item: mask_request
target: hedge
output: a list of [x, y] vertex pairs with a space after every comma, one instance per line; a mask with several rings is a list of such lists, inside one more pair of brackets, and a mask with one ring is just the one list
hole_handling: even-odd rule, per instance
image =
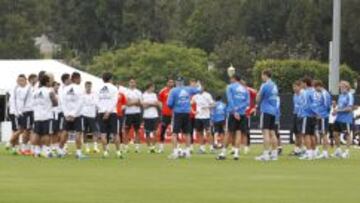
[[[308, 76], [314, 79], [318, 79], [322, 81], [328, 87], [328, 74], [329, 68], [328, 64], [317, 61], [311, 60], [262, 60], [256, 62], [253, 71], [254, 86], [258, 88], [261, 84], [261, 72], [265, 69], [271, 69], [272, 71], [273, 79], [277, 84], [281, 93], [288, 93], [292, 92], [292, 83], [297, 80], [305, 76]], [[352, 85], [354, 82], [358, 78], [358, 74], [346, 65], [341, 65], [340, 70], [340, 79], [349, 81]]]

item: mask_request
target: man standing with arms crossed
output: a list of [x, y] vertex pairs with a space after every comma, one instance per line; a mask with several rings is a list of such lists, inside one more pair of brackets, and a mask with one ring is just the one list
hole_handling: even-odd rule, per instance
[[[332, 115], [336, 115], [336, 118], [334, 126], [334, 136], [335, 140], [336, 148], [334, 155], [335, 157], [340, 158], [349, 158], [350, 154], [349, 149], [351, 145], [352, 141], [351, 130], [351, 126], [353, 122], [353, 114], [354, 98], [352, 93], [350, 92], [351, 88], [349, 82], [345, 81], [341, 81], [340, 84], [340, 94], [338, 100], [338, 105], [334, 110]], [[340, 137], [340, 133], [344, 133], [347, 137], [347, 142], [346, 149], [343, 153], [341, 149]]]
[[136, 80], [132, 77], [129, 81], [129, 87], [126, 92], [127, 104], [126, 103], [125, 114], [125, 135], [128, 140], [130, 137], [130, 131], [133, 126], [134, 133], [135, 153], [141, 152], [140, 151], [140, 138], [139, 131], [141, 123], [142, 118], [141, 113], [141, 99], [142, 95], [141, 91], [136, 88]]
[[158, 97], [162, 105], [161, 114], [162, 112], [161, 120], [160, 139], [160, 141], [158, 153], [163, 153], [164, 150], [165, 134], [169, 125], [171, 124], [172, 115], [172, 111], [167, 104], [168, 97], [172, 88], [174, 87], [174, 80], [172, 79], [168, 79], [166, 87], [165, 87], [159, 92]]
[[275, 132], [275, 128], [276, 128], [275, 124], [277, 109], [277, 105], [278, 89], [276, 84], [271, 79], [272, 75], [270, 70], [264, 70], [261, 75], [263, 82], [257, 96], [256, 100], [260, 107], [260, 111], [261, 115], [260, 118], [260, 128], [262, 129], [263, 135], [264, 149], [263, 154], [255, 158], [255, 160], [262, 161], [277, 160], [278, 158], [277, 144], [277, 140]]

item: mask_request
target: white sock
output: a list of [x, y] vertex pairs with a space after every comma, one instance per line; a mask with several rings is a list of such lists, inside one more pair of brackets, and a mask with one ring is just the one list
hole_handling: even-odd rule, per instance
[[234, 148], [234, 156], [239, 156], [239, 148]]
[[138, 150], [139, 150], [140, 147], [139, 144], [135, 144], [135, 149]]
[[164, 149], [164, 144], [161, 143], [159, 146], [159, 149], [162, 150]]
[[59, 155], [63, 155], [64, 154], [63, 150], [59, 147], [57, 148], [57, 152]]
[[186, 147], [185, 152], [186, 156], [190, 156], [191, 153], [189, 152], [191, 151], [190, 147]]
[[206, 151], [205, 145], [201, 145], [200, 148], [201, 151]]
[[264, 150], [263, 155], [265, 156], [269, 156], [269, 150]]
[[179, 148], [174, 148], [173, 150], [173, 154], [178, 155], [179, 151]]
[[82, 156], [82, 153], [80, 149], [77, 149], [76, 151], [76, 155], [80, 156], [81, 154]]
[[276, 150], [272, 150], [271, 152], [271, 156], [276, 157], [278, 156], [278, 151]]
[[94, 142], [94, 149], [98, 149], [98, 143], [96, 142]]
[[34, 151], [35, 155], [39, 155], [41, 152], [41, 150], [39, 146], [35, 146], [35, 147]]
[[323, 156], [327, 156], [326, 157], [328, 156], [328, 151], [327, 150], [323, 150]]

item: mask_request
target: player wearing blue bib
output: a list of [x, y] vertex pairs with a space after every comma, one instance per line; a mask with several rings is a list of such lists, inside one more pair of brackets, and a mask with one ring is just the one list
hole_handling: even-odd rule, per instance
[[314, 81], [315, 95], [315, 100], [313, 104], [313, 108], [317, 116], [317, 131], [320, 136], [322, 140], [323, 146], [323, 151], [320, 155], [315, 158], [319, 159], [325, 159], [329, 158], [328, 151], [328, 141], [327, 134], [329, 126], [328, 125], [329, 121], [329, 117], [331, 106], [331, 97], [329, 93], [324, 87], [323, 82], [319, 80], [315, 80], [317, 81]]
[[278, 146], [278, 155], [281, 155], [282, 153], [282, 145], [280, 137], [280, 123], [281, 111], [280, 107], [281, 101], [279, 95], [277, 98], [277, 102], [276, 106], [277, 108], [275, 120], [275, 134], [277, 138]]
[[256, 99], [259, 104], [260, 108], [261, 117], [260, 118], [260, 127], [263, 131], [264, 145], [264, 151], [262, 155], [255, 158], [257, 160], [262, 161], [277, 160], [278, 158], [277, 144], [277, 140], [275, 132], [276, 127], [275, 123], [276, 119], [278, 98], [278, 90], [277, 86], [271, 79], [272, 74], [270, 70], [264, 70], [261, 75], [263, 82], [259, 91]]
[[[352, 93], [350, 92], [351, 88], [349, 82], [345, 81], [341, 81], [340, 84], [340, 95], [339, 95], [337, 108], [333, 111], [333, 115], [336, 115], [336, 118], [334, 126], [334, 134], [336, 147], [337, 147], [335, 151], [334, 156], [340, 158], [348, 158], [349, 156], [349, 150], [352, 140], [351, 132], [350, 131], [353, 120], [353, 114], [354, 98]], [[343, 153], [340, 147], [340, 133], [343, 133], [347, 135], [347, 148]]]
[[179, 156], [179, 152], [177, 140], [178, 138], [178, 134], [182, 133], [186, 138], [186, 148], [184, 152], [184, 156], [189, 159], [191, 148], [190, 126], [191, 97], [196, 94], [200, 92], [201, 88], [199, 84], [198, 87], [192, 86], [184, 86], [184, 79], [181, 77], [179, 77], [176, 82], [176, 87], [171, 90], [167, 103], [169, 107], [173, 112], [173, 133], [172, 137], [173, 149], [173, 153], [168, 157], [171, 159], [177, 159]]
[[315, 112], [313, 107], [315, 100], [315, 91], [312, 85], [312, 79], [308, 77], [304, 77], [302, 80], [303, 85], [305, 88], [302, 95], [304, 100], [303, 105], [302, 103], [300, 117], [302, 118], [301, 127], [301, 132], [304, 136], [304, 138], [306, 149], [306, 153], [299, 159], [306, 160], [311, 160], [315, 158], [316, 140], [315, 132], [316, 128], [316, 112]]
[[[240, 83], [240, 77], [236, 75], [233, 76], [234, 82], [233, 82], [227, 86], [226, 94], [228, 103], [229, 116], [228, 125], [228, 131], [231, 132], [235, 141], [234, 160], [239, 160], [239, 150], [241, 142], [241, 138], [242, 134], [246, 135], [248, 128], [248, 119], [246, 115], [246, 110], [250, 103], [250, 98], [249, 93], [246, 87]], [[220, 153], [217, 158], [219, 160], [224, 160], [226, 157], [226, 149], [229, 144], [229, 134], [227, 134], [224, 141], [224, 145]]]
[[303, 99], [302, 95], [303, 91], [302, 84], [300, 80], [299, 80], [295, 82], [294, 81], [293, 88], [294, 93], [293, 98], [293, 128], [292, 130], [295, 135], [295, 146], [292, 155], [299, 156], [301, 155], [303, 144], [303, 137], [301, 133], [301, 119], [300, 115], [301, 111], [301, 107], [303, 103]]
[[215, 99], [215, 106], [212, 110], [211, 114], [211, 118], [213, 130], [214, 140], [214, 145], [217, 146], [219, 137], [223, 138], [224, 136], [225, 130], [224, 132], [224, 127], [227, 114], [226, 104], [222, 101], [222, 97], [221, 96], [217, 96]]

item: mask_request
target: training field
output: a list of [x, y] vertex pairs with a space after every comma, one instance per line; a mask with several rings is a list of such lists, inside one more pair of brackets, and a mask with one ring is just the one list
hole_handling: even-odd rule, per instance
[[[143, 150], [141, 154], [128, 153], [123, 161], [113, 158], [103, 159], [97, 154], [86, 160], [75, 160], [73, 156], [62, 159], [49, 159], [25, 157], [9, 155], [1, 145], [0, 160], [0, 203], [67, 203], [119, 203], [123, 202], [130, 203], [144, 202], [149, 203], [170, 203], [174, 202], [185, 203], [215, 203], [264, 202], [285, 203], [296, 202], [302, 203], [311, 202], [322, 203], [359, 202], [360, 186], [360, 151], [352, 150], [351, 158], [347, 160], [301, 161], [283, 154], [277, 162], [264, 163], [253, 161], [254, 156], [260, 152], [260, 146], [253, 147], [249, 155], [243, 155], [239, 161], [228, 160], [224, 161], [216, 161], [213, 155], [195, 155], [189, 160], [167, 160], [168, 153], [162, 154], [148, 154]], [[287, 147], [284, 154], [288, 154], [291, 148]]]

